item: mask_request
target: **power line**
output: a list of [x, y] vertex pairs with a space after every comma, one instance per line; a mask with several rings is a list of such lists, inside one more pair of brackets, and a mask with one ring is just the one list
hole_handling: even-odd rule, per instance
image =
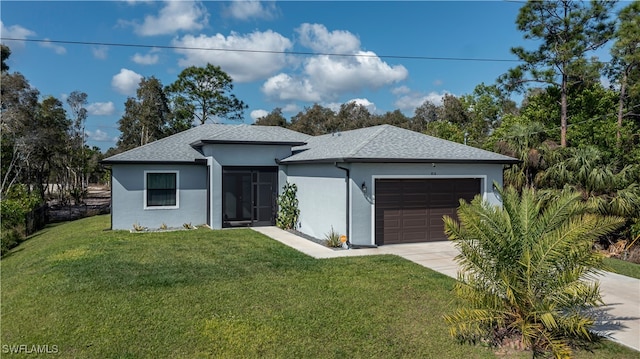
[[397, 59], [422, 60], [454, 61], [496, 62], [522, 62], [521, 60], [511, 59], [481, 58], [449, 57], [423, 56], [395, 55], [359, 54], [333, 53], [296, 51], [287, 51], [265, 50], [219, 48], [157, 45], [122, 43], [95, 42], [40, 39], [24, 39], [0, 37], [0, 40], [7, 41], [18, 41], [42, 43], [47, 43], [77, 45], [109, 46], [120, 47], [149, 48], [181, 50], [213, 51], [228, 52], [253, 53], [278, 54], [294, 55], [315, 56], [356, 57]]

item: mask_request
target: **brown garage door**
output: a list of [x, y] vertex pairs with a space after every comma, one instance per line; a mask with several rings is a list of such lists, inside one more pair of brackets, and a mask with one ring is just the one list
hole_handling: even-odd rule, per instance
[[375, 240], [377, 245], [447, 240], [442, 219], [443, 215], [447, 215], [457, 219], [456, 212], [460, 198], [470, 201], [475, 195], [480, 193], [480, 179], [378, 179], [375, 183]]

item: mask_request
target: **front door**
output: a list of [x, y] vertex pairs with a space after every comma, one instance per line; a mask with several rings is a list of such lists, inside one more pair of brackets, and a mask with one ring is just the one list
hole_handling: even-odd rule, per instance
[[278, 188], [277, 180], [278, 168], [274, 167], [246, 168], [238, 167], [224, 167], [223, 172], [223, 227], [246, 226], [266, 226], [275, 224], [276, 203]]

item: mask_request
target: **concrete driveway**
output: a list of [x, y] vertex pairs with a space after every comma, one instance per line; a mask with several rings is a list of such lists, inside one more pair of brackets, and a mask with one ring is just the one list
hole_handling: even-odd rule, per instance
[[[408, 244], [387, 245], [376, 248], [367, 248], [347, 250], [334, 250], [275, 227], [253, 227], [252, 229], [315, 258], [330, 258], [371, 255], [390, 254], [397, 255], [423, 266], [447, 275], [453, 278], [457, 278], [457, 265], [453, 258], [459, 253], [451, 242], [439, 242]], [[634, 349], [640, 351], [640, 280], [608, 272], [598, 278], [601, 292], [605, 305], [596, 309], [595, 317], [597, 318], [596, 331], [614, 341]]]

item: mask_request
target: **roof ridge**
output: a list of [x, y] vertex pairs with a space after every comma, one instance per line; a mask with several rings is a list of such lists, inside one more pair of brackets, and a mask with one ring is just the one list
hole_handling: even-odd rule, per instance
[[350, 158], [351, 157], [352, 157], [358, 152], [365, 146], [368, 144], [381, 133], [389, 126], [388, 124], [384, 124], [379, 126], [379, 129], [378, 129], [366, 139], [363, 140], [362, 143], [355, 147], [356, 148], [352, 151], [353, 152], [348, 154]]

